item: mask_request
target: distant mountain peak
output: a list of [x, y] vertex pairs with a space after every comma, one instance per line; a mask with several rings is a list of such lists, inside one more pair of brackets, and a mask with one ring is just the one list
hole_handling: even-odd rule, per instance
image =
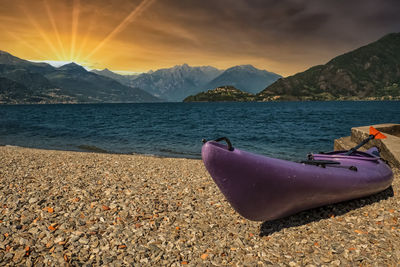
[[248, 64], [244, 64], [246, 65], [240, 65], [234, 66], [230, 68], [229, 68], [225, 71], [252, 71], [250, 72], [259, 71], [265, 71], [267, 70], [262, 70], [257, 68], [252, 65]]
[[174, 70], [189, 70], [191, 67], [186, 63], [185, 63], [181, 65], [176, 65], [173, 67], [171, 68]]
[[255, 94], [259, 92], [268, 85], [272, 84], [274, 82], [282, 76], [265, 70], [260, 70], [249, 64], [246, 65], [240, 65], [232, 67], [227, 69], [220, 75], [206, 85], [204, 89], [209, 89], [219, 87], [225, 85], [232, 85], [241, 90], [246, 92]]
[[105, 69], [98, 71], [100, 70], [94, 70], [94, 72], [105, 74], [108, 74], [106, 73], [111, 74], [115, 74], [115, 73], [107, 68], [103, 68]]
[[82, 67], [82, 66], [74, 62], [70, 62], [72, 63], [68, 63], [60, 67], [60, 68], [67, 67]]
[[232, 67], [232, 68], [236, 68], [249, 69], [258, 69], [253, 66], [254, 65], [248, 64], [242, 64], [244, 65], [240, 65]]
[[80, 72], [87, 72], [85, 68], [78, 64], [74, 62], [70, 63], [69, 63], [62, 66], [57, 69], [62, 70], [69, 71]]

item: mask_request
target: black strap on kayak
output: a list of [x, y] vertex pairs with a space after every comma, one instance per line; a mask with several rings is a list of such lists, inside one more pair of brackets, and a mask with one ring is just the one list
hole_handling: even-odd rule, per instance
[[302, 163], [310, 165], [314, 165], [324, 167], [327, 165], [338, 164], [340, 164], [341, 163], [337, 161], [323, 160], [316, 160], [308, 159], [310, 160], [306, 160], [299, 162]]
[[303, 161], [299, 162], [305, 164], [318, 166], [324, 168], [328, 167], [343, 168], [348, 169], [353, 171], [357, 171], [357, 167], [353, 166], [344, 166], [340, 165], [341, 163], [337, 161], [325, 160], [316, 160], [311, 159]]
[[[230, 141], [227, 137], [220, 137], [222, 138], [218, 138], [212, 141], [218, 142], [223, 141], [225, 141], [226, 142], [228, 146], [228, 150], [231, 151], [235, 150], [234, 149], [231, 142]], [[205, 143], [208, 141], [206, 139], [202, 139], [202, 142]]]

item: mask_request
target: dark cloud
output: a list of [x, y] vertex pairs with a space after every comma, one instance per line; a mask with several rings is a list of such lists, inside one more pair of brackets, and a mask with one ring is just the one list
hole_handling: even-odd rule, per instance
[[400, 1], [394, 0], [346, 0], [302, 0], [224, 0], [214, 1], [210, 0], [194, 1], [169, 0], [158, 2], [153, 10], [157, 15], [160, 21], [168, 21], [170, 27], [183, 28], [197, 37], [198, 42], [191, 45], [201, 45], [217, 52], [226, 51], [254, 54], [254, 50], [248, 48], [256, 49], [261, 56], [268, 57], [273, 60], [296, 60], [306, 62], [321, 63], [331, 57], [375, 40], [388, 33], [400, 31]]

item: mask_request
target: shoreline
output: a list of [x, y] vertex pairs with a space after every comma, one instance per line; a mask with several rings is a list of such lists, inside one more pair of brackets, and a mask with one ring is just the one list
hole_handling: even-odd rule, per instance
[[71, 103], [65, 103], [61, 102], [57, 103], [0, 103], [0, 106], [21, 106], [25, 105], [29, 106], [34, 105], [98, 105], [129, 104], [177, 104], [184, 103], [182, 104], [193, 103], [261, 103], [284, 102], [396, 102], [400, 102], [400, 98], [394, 99], [346, 99], [326, 100], [320, 99], [322, 100], [280, 100], [258, 101], [190, 101], [186, 102], [182, 101], [178, 102], [93, 102]]
[[269, 222], [254, 222], [243, 219], [229, 205], [203, 166], [201, 160], [177, 158], [162, 158], [140, 155], [112, 154], [49, 150], [6, 146], [0, 147], [0, 263], [32, 265], [40, 264], [51, 265], [77, 264], [110, 265], [140, 265], [199, 266], [253, 265], [264, 266], [273, 264], [294, 266], [313, 265], [396, 265], [400, 263], [400, 254], [397, 247], [400, 242], [400, 172], [396, 169], [392, 187], [380, 193], [364, 198], [308, 210], [280, 220]]
[[[0, 144], [0, 147], [12, 147], [26, 149], [33, 149], [49, 151], [60, 151], [69, 152], [90, 153], [97, 153], [101, 154], [118, 155], [130, 155], [145, 156], [159, 158], [183, 159], [185, 159], [201, 160], [201, 153], [199, 153], [199, 157], [179, 157], [177, 156], [175, 157], [171, 155], [167, 156], [152, 154], [146, 154], [131, 152], [133, 153], [114, 152], [102, 149], [94, 146], [90, 146], [82, 145], [76, 146], [76, 150], [68, 149], [56, 149], [52, 148], [34, 147], [28, 147], [24, 146], [12, 145], [7, 144], [3, 145]], [[89, 147], [93, 147], [92, 149], [88, 148], [89, 149], [79, 148], [82, 146]]]

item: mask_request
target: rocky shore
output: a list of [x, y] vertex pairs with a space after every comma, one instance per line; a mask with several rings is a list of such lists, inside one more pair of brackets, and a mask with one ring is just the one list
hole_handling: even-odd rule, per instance
[[243, 219], [229, 206], [199, 160], [163, 158], [136, 155], [121, 155], [42, 150], [6, 146], [0, 148], [0, 265], [43, 266], [83, 265], [122, 266], [152, 266], [211, 265], [264, 266], [273, 264], [283, 266], [400, 265], [400, 172], [396, 169], [393, 186], [381, 193], [365, 198], [309, 210], [278, 221], [259, 223]]

